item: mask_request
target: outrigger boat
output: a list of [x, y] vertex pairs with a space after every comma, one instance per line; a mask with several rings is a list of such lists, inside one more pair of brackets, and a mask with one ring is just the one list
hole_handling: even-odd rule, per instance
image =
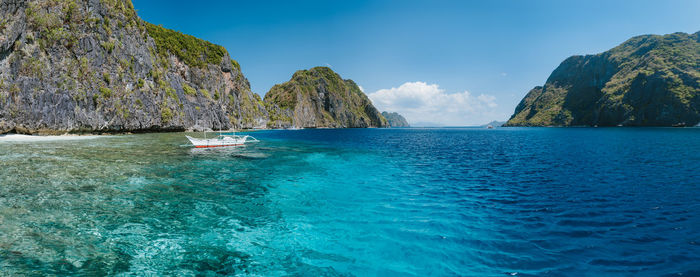
[[233, 134], [231, 135], [219, 133], [218, 137], [207, 139], [206, 136], [206, 131], [205, 134], [205, 139], [195, 138], [186, 135], [186, 138], [197, 148], [227, 147], [228, 146], [241, 146], [248, 142], [258, 142], [258, 140], [253, 137], [248, 135], [242, 136], [237, 135]]

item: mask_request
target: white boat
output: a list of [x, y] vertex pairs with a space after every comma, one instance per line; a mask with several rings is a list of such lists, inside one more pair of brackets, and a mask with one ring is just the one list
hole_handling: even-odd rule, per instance
[[251, 136], [247, 135], [242, 136], [236, 135], [229, 135], [219, 134], [217, 137], [208, 139], [205, 137], [204, 139], [187, 136], [185, 137], [197, 148], [225, 147], [230, 146], [241, 146], [248, 142], [258, 142], [258, 140]]

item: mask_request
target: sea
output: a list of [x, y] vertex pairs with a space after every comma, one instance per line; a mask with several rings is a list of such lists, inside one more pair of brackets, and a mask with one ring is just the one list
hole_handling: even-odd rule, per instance
[[30, 138], [0, 137], [0, 276], [472, 276], [700, 276], [700, 128], [395, 128], [387, 129], [332, 129], [266, 130], [245, 133], [261, 141], [241, 147], [198, 149], [190, 147], [184, 135], [203, 137], [202, 133], [172, 133]]

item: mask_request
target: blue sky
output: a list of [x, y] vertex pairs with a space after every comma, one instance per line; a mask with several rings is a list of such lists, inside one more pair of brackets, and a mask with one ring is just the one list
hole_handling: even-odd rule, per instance
[[470, 125], [508, 118], [519, 101], [534, 86], [541, 85], [560, 62], [571, 55], [599, 53], [615, 46], [636, 35], [681, 32], [692, 33], [700, 30], [700, 1], [398, 1], [223, 1], [133, 0], [138, 13], [144, 20], [199, 37], [224, 46], [240, 64], [255, 93], [263, 95], [275, 84], [287, 81], [296, 70], [319, 66], [329, 66], [343, 77], [355, 80], [380, 109], [391, 109], [406, 115], [410, 122], [432, 122], [447, 125]]

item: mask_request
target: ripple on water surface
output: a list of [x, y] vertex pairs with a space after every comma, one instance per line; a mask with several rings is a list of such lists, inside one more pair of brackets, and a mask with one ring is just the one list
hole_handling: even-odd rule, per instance
[[399, 129], [266, 131], [254, 134], [262, 142], [244, 147], [217, 149], [195, 149], [179, 146], [186, 143], [183, 134], [152, 134], [52, 140], [0, 139], [0, 268], [4, 274], [113, 275], [149, 274], [154, 275], [461, 275], [484, 276], [659, 275], [696, 274], [700, 269], [700, 219], [696, 212], [700, 207], [697, 166], [700, 161], [700, 129], [592, 129], [507, 128], [491, 130], [471, 129]]

